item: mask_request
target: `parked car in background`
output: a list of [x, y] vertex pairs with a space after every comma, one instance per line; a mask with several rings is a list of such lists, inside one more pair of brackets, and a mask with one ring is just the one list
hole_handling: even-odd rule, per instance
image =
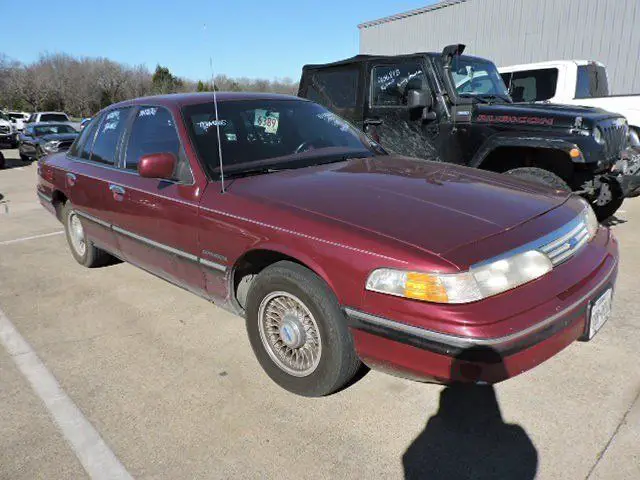
[[19, 132], [23, 130], [25, 122], [30, 116], [30, 114], [26, 112], [21, 112], [9, 111], [5, 113], [9, 118], [16, 132]]
[[511, 95], [515, 102], [544, 102], [597, 107], [626, 117], [630, 128], [630, 140], [633, 146], [640, 147], [640, 94], [624, 95], [609, 95], [607, 68], [601, 62], [581, 60], [559, 60], [544, 62], [501, 67], [499, 71], [508, 88]]
[[91, 120], [90, 116], [89, 118], [83, 118], [80, 123], [79, 128], [80, 131], [82, 131], [88, 124]]
[[250, 343], [263, 369], [277, 384], [300, 395], [327, 395], [349, 384], [363, 362], [415, 378], [446, 382], [497, 382], [527, 370], [549, 358], [578, 338], [588, 341], [609, 318], [618, 262], [617, 243], [611, 231], [599, 225], [588, 203], [576, 195], [486, 171], [392, 155], [349, 124], [320, 105], [294, 97], [268, 94], [218, 93], [216, 105], [209, 93], [148, 97], [116, 104], [100, 112], [82, 133], [70, 151], [47, 156], [39, 165], [37, 191], [41, 203], [63, 223], [73, 258], [87, 268], [106, 264], [111, 254], [245, 317]]
[[35, 112], [30, 115], [26, 123], [56, 122], [71, 122], [71, 121], [67, 114], [63, 112]]
[[469, 166], [543, 183], [553, 188], [579, 191], [590, 203], [601, 221], [616, 213], [625, 197], [632, 196], [640, 187], [640, 177], [625, 175], [614, 168], [628, 146], [628, 124], [621, 115], [590, 107], [513, 103], [496, 67], [489, 59], [462, 55], [465, 45], [450, 45], [440, 53], [421, 53], [393, 56], [362, 55], [330, 64], [304, 66], [298, 95], [317, 102], [350, 121], [379, 141], [384, 147], [403, 155]]
[[61, 152], [68, 150], [79, 133], [71, 126], [65, 123], [55, 122], [41, 122], [39, 123], [27, 124], [24, 130], [19, 136], [19, 144], [18, 146], [20, 158], [25, 161], [32, 159], [38, 159], [47, 154]]
[[16, 144], [16, 137], [14, 128], [10, 118], [4, 113], [0, 112], [0, 148], [4, 146], [4, 147], [15, 148]]

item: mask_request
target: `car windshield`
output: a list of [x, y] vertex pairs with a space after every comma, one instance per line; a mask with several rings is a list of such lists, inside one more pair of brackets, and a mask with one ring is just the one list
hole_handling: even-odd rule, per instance
[[241, 174], [256, 170], [298, 168], [325, 163], [351, 157], [364, 157], [386, 153], [378, 145], [345, 121], [317, 104], [298, 100], [243, 100], [219, 102], [217, 122], [213, 102], [187, 106], [183, 110], [183, 115], [200, 157], [212, 178], [219, 178], [220, 172], [218, 137], [218, 127], [225, 175]]
[[34, 126], [34, 132], [36, 136], [40, 136], [52, 134], [64, 134], [77, 133], [77, 131], [72, 127], [68, 125], [60, 124], [62, 125], [52, 125]]
[[467, 57], [463, 57], [455, 56], [452, 61], [451, 75], [459, 96], [497, 97], [509, 100], [508, 90], [501, 77], [495, 65], [489, 61]]
[[9, 113], [8, 116], [12, 119], [18, 119], [22, 120], [23, 119], [23, 115], [18, 113]]
[[1, 120], [5, 120], [8, 121], [9, 119], [4, 113], [0, 112], [0, 118]]
[[40, 121], [44, 122], [47, 121], [60, 121], [65, 122], [69, 120], [65, 114], [51, 113], [49, 114], [41, 114], [40, 119]]

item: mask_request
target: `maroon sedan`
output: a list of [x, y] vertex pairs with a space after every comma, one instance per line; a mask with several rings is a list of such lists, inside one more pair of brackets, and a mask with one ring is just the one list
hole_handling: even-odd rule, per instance
[[351, 381], [363, 363], [417, 379], [441, 382], [497, 382], [538, 365], [577, 339], [589, 340], [609, 317], [618, 263], [617, 242], [608, 229], [599, 226], [588, 204], [575, 196], [492, 173], [391, 155], [374, 142], [319, 105], [286, 95], [219, 93], [215, 104], [211, 94], [174, 95], [144, 98], [112, 105], [94, 117], [68, 152], [48, 156], [39, 164], [39, 201], [64, 223], [71, 252], [77, 261], [87, 267], [101, 266], [118, 257], [245, 317], [250, 342], [263, 369], [277, 384], [300, 395], [317, 396], [332, 393]]

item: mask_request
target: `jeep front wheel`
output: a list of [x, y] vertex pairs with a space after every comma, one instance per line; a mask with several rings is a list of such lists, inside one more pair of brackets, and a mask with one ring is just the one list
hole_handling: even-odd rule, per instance
[[532, 182], [546, 185], [556, 190], [571, 191], [571, 189], [565, 181], [555, 174], [547, 170], [534, 167], [528, 167], [524, 168], [515, 168], [504, 173], [508, 175]]

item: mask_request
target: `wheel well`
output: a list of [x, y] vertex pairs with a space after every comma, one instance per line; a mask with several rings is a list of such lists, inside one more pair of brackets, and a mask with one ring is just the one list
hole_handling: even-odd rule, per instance
[[57, 218], [61, 221], [62, 208], [67, 201], [67, 197], [59, 190], [55, 190], [52, 195], [52, 203], [55, 209]]
[[246, 304], [246, 297], [251, 283], [258, 274], [267, 267], [280, 261], [287, 260], [299, 264], [312, 271], [314, 270], [299, 260], [295, 258], [279, 252], [271, 250], [252, 250], [244, 255], [237, 261], [233, 270], [231, 281], [233, 289], [233, 298], [243, 310]]
[[557, 175], [570, 185], [574, 171], [574, 166], [568, 154], [561, 150], [542, 148], [528, 147], [506, 146], [496, 148], [484, 159], [478, 168], [499, 173], [503, 173], [516, 168], [529, 167], [537, 167], [551, 172]]

